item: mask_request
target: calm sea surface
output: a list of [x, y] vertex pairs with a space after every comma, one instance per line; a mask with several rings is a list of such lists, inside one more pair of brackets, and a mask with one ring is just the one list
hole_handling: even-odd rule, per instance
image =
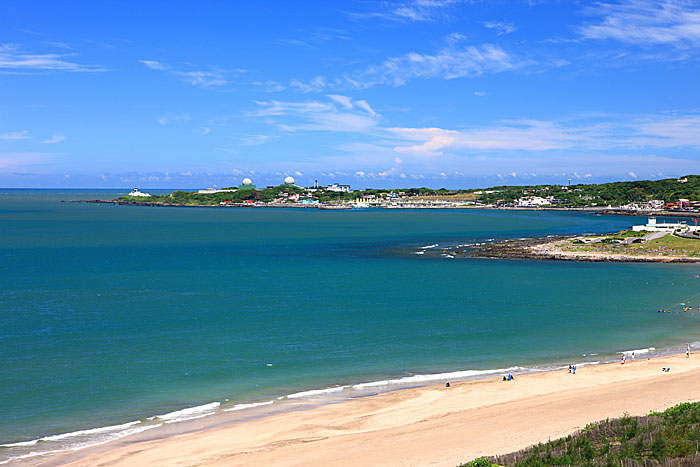
[[[496, 239], [553, 234], [607, 232], [625, 228], [644, 219], [571, 213], [509, 212], [482, 210], [377, 210], [327, 211], [284, 209], [156, 208], [68, 203], [59, 200], [113, 198], [124, 192], [111, 191], [0, 190], [0, 445], [0, 460], [87, 441], [90, 435], [126, 431], [192, 414], [203, 414], [244, 403], [261, 402], [302, 391], [437, 373], [517, 367], [532, 368], [578, 361], [601, 361], [623, 350], [673, 347], [700, 340], [700, 281], [696, 265], [588, 263], [450, 258], [440, 253], [441, 248]], [[681, 311], [683, 302], [696, 306], [693, 313], [657, 314], [659, 307]], [[90, 429], [81, 435], [50, 436]], [[203, 410], [175, 412], [207, 404]]]

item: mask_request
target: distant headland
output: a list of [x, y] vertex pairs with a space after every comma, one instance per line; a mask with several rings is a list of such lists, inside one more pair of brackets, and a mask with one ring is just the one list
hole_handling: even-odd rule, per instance
[[580, 210], [614, 214], [687, 216], [700, 212], [700, 175], [688, 175], [684, 177], [651, 181], [633, 181], [598, 184], [502, 186], [456, 190], [421, 188], [383, 189], [365, 189], [353, 190], [349, 185], [333, 184], [323, 187], [316, 182], [310, 187], [298, 186], [293, 177], [286, 177], [280, 185], [258, 188], [250, 178], [243, 179], [239, 185], [221, 188], [214, 187], [192, 191], [177, 191], [163, 195], [153, 195], [135, 188], [128, 194], [113, 200], [95, 200], [90, 202], [103, 202], [125, 205], [193, 207], [197, 206], [218, 207], [270, 207], [334, 209], [384, 208], [389, 209], [484, 208], [542, 210]]

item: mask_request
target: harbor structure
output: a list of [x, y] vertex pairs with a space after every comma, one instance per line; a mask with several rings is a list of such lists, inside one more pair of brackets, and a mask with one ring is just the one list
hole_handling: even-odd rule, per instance
[[680, 221], [673, 223], [661, 222], [657, 222], [657, 217], [649, 217], [647, 224], [643, 225], [637, 225], [633, 226], [632, 230], [635, 231], [666, 232], [674, 232], [686, 230], [694, 230], [697, 228], [688, 226], [685, 222]]

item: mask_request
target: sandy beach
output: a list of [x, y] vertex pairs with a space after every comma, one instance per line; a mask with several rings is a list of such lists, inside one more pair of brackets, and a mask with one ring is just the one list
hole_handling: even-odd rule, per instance
[[[479, 456], [503, 454], [549, 439], [564, 436], [598, 420], [617, 417], [623, 414], [642, 415], [682, 402], [700, 399], [700, 355], [687, 358], [683, 354], [647, 359], [628, 360], [624, 365], [618, 363], [579, 367], [575, 375], [563, 370], [522, 375], [509, 382], [502, 381], [500, 377], [452, 384], [449, 389], [442, 385], [396, 391], [302, 411], [285, 413], [216, 429], [123, 445], [113, 449], [96, 451], [86, 450], [46, 459], [35, 465], [113, 466], [155, 465], [159, 466], [318, 465], [342, 466], [347, 465], [421, 465], [454, 466]], [[668, 374], [660, 370], [665, 366], [672, 368]]]

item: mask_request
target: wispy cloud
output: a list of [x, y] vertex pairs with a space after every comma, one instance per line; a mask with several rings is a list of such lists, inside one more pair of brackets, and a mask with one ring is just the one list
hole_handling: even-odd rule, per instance
[[240, 68], [224, 70], [217, 69], [205, 70], [185, 70], [177, 69], [172, 66], [156, 60], [139, 60], [140, 63], [153, 70], [162, 71], [169, 73], [176, 76], [194, 86], [205, 88], [223, 86], [227, 84], [230, 76], [236, 76], [247, 71]]
[[56, 154], [40, 152], [23, 152], [21, 153], [0, 153], [0, 170], [17, 171], [26, 171], [30, 168], [43, 165], [49, 162], [55, 158]]
[[266, 81], [256, 81], [251, 83], [252, 85], [257, 86], [264, 88], [264, 92], [280, 92], [286, 90], [287, 86], [283, 85], [277, 81], [270, 80]]
[[159, 124], [165, 126], [171, 123], [181, 123], [187, 121], [191, 118], [189, 113], [179, 113], [175, 114], [171, 113], [158, 118], [157, 120]]
[[162, 63], [158, 61], [152, 60], [139, 60], [139, 62], [145, 65], [149, 68], [155, 70], [166, 70], [167, 66]]
[[263, 144], [273, 138], [273, 136], [261, 134], [253, 135], [240, 138], [243, 145], [250, 146], [254, 146]]
[[517, 27], [513, 23], [502, 21], [488, 21], [483, 23], [485, 27], [489, 29], [493, 29], [497, 31], [497, 35], [502, 35], [511, 33], [517, 30]]
[[700, 45], [700, 3], [696, 0], [623, 0], [617, 3], [597, 3], [589, 12], [602, 18], [599, 22], [584, 25], [579, 31], [582, 37], [589, 39], [612, 39], [631, 44], [643, 45], [656, 44], [666, 44], [681, 47]]
[[47, 144], [54, 144], [62, 142], [66, 140], [67, 139], [64, 135], [60, 134], [56, 134], [52, 136], [52, 137], [42, 141], [42, 143]]
[[388, 58], [379, 64], [370, 66], [364, 70], [347, 74], [331, 80], [318, 76], [307, 83], [292, 79], [290, 86], [304, 93], [321, 92], [332, 89], [363, 89], [381, 85], [398, 87], [417, 79], [452, 79], [479, 76], [513, 70], [532, 65], [533, 62], [522, 60], [513, 56], [499, 46], [491, 44], [474, 45], [458, 47], [453, 41], [447, 46], [433, 53], [425, 53], [411, 52], [400, 56]]
[[7, 72], [25, 72], [48, 71], [81, 72], [100, 72], [105, 71], [102, 67], [95, 65], [91, 65], [78, 63], [70, 60], [77, 55], [73, 53], [67, 54], [61, 54], [49, 53], [45, 54], [24, 52], [17, 44], [0, 44], [0, 70], [4, 70]]
[[425, 79], [434, 78], [451, 79], [481, 75], [489, 73], [496, 73], [517, 68], [524, 65], [499, 46], [490, 44], [467, 46], [459, 48], [447, 47], [433, 54], [409, 53], [405, 55], [388, 59], [378, 66], [370, 67], [363, 78], [357, 80], [360, 88], [379, 83], [400, 86], [413, 79]]
[[0, 134], [0, 140], [8, 142], [12, 142], [20, 140], [28, 139], [29, 137], [27, 129], [22, 131], [14, 131], [2, 134]]
[[195, 86], [203, 87], [218, 86], [226, 85], [228, 82], [224, 76], [224, 72], [213, 71], [215, 72], [199, 71], [193, 71], [189, 72], [175, 72], [187, 82]]
[[441, 156], [447, 150], [543, 152], [553, 150], [600, 151], [623, 148], [630, 149], [700, 147], [700, 115], [655, 115], [631, 120], [622, 119], [592, 122], [564, 121], [560, 122], [531, 120], [506, 122], [487, 127], [458, 130], [435, 128], [389, 128], [385, 130], [402, 141], [393, 148], [396, 152], [418, 156]]
[[448, 8], [463, 2], [463, 0], [409, 0], [407, 1], [396, 1], [383, 3], [384, 9], [377, 11], [366, 13], [349, 13], [350, 17], [359, 19], [374, 18], [403, 22], [415, 22], [434, 21], [440, 19], [449, 19], [450, 17]]
[[251, 113], [250, 116], [261, 117], [285, 117], [285, 121], [277, 124], [282, 129], [288, 131], [307, 130], [345, 132], [358, 132], [362, 133], [370, 131], [377, 126], [379, 116], [369, 105], [366, 101], [356, 101], [341, 95], [330, 95], [331, 102], [310, 101], [304, 102], [282, 102], [276, 101], [256, 102], [261, 108]]

